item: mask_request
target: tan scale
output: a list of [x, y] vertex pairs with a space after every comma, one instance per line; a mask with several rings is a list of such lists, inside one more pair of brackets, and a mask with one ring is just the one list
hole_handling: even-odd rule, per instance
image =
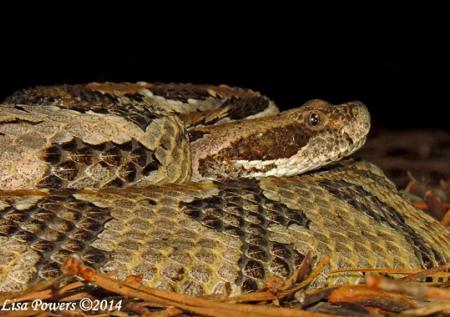
[[364, 143], [370, 127], [370, 117], [366, 107], [360, 102], [351, 102], [336, 106], [320, 100], [310, 101], [302, 107], [277, 114], [277, 108], [269, 99], [254, 91], [225, 86], [140, 83], [97, 83], [30, 88], [14, 93], [0, 108], [0, 291], [21, 291], [44, 279], [54, 278], [61, 274], [61, 264], [69, 256], [77, 256], [86, 264], [121, 280], [132, 274], [142, 274], [144, 285], [190, 294], [233, 293], [250, 292], [262, 288], [267, 277], [288, 278], [308, 252], [313, 252], [315, 264], [325, 256], [330, 256], [330, 264], [312, 287], [359, 282], [362, 274], [352, 273], [329, 275], [330, 270], [349, 267], [406, 268], [430, 268], [450, 261], [450, 233], [435, 220], [415, 208], [397, 192], [394, 186], [377, 167], [367, 162], [337, 161], [359, 149]]

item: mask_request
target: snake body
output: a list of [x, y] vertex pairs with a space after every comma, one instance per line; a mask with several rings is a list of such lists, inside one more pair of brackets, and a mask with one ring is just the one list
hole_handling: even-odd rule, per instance
[[60, 276], [60, 265], [68, 255], [76, 255], [89, 265], [122, 280], [131, 274], [141, 274], [145, 285], [164, 288], [187, 294], [236, 293], [253, 291], [262, 287], [268, 276], [288, 278], [309, 251], [316, 261], [325, 256], [330, 256], [330, 265], [312, 286], [321, 286], [360, 281], [361, 275], [357, 273], [327, 274], [328, 270], [346, 267], [430, 268], [450, 261], [450, 233], [436, 221], [416, 209], [398, 193], [394, 186], [376, 166], [366, 162], [338, 161], [363, 145], [370, 126], [370, 117], [364, 105], [354, 102], [333, 106], [323, 101], [314, 100], [299, 108], [280, 113], [272, 101], [254, 91], [222, 86], [179, 84], [90, 84], [85, 85], [41, 87], [22, 90], [7, 98], [0, 109], [0, 291], [21, 291], [39, 280]]

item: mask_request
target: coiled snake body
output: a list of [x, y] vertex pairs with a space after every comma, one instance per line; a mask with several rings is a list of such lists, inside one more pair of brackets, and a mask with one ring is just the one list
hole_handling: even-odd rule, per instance
[[[363, 104], [355, 102], [334, 106], [319, 100], [310, 101], [302, 107], [278, 114], [273, 102], [256, 92], [225, 86], [178, 84], [90, 84], [85, 85], [44, 87], [22, 90], [6, 99], [0, 110], [0, 291], [20, 291], [38, 281], [61, 275], [60, 264], [67, 256], [77, 255], [87, 264], [120, 280], [131, 274], [141, 274], [145, 285], [165, 288], [188, 294], [235, 293], [252, 291], [262, 287], [265, 279], [271, 275], [287, 279], [309, 251], [313, 252], [316, 261], [325, 255], [330, 257], [330, 269], [349, 267], [430, 268], [450, 261], [450, 233], [430, 217], [417, 210], [398, 194], [394, 186], [377, 167], [367, 162], [337, 161], [355, 151], [364, 144], [370, 125], [369, 113]], [[327, 274], [327, 269], [313, 286], [359, 281], [358, 273]]]

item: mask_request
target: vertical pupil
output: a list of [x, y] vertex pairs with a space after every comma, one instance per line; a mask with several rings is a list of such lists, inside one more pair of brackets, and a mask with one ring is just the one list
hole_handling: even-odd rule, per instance
[[319, 122], [319, 117], [316, 113], [312, 113], [314, 114], [311, 114], [310, 118], [310, 122], [312, 126], [316, 126]]

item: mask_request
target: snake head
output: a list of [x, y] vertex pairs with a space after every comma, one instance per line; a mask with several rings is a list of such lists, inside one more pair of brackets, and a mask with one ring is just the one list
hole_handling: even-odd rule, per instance
[[[297, 114], [296, 120], [312, 131], [311, 136], [311, 142], [317, 139], [323, 144], [327, 146], [326, 151], [337, 154], [339, 159], [354, 152], [364, 145], [368, 133], [370, 129], [370, 115], [366, 107], [362, 102], [354, 101], [338, 105], [332, 105], [325, 101], [319, 99], [315, 99], [308, 102], [299, 108], [290, 111]], [[317, 147], [316, 151], [322, 153], [321, 148]]]
[[235, 177], [291, 176], [316, 169], [347, 156], [359, 149], [364, 144], [370, 128], [370, 115], [365, 105], [357, 101], [336, 105], [332, 105], [322, 100], [315, 99], [308, 102], [301, 107], [286, 111], [274, 116], [235, 122], [218, 126], [207, 127], [202, 129], [202, 138], [195, 140], [191, 145], [193, 164], [193, 180], [215, 179]]

